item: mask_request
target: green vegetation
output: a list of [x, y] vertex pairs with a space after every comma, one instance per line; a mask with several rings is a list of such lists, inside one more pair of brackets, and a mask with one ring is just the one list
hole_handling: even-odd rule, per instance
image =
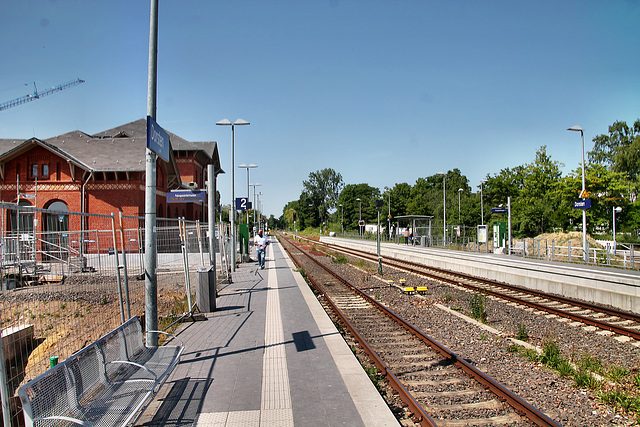
[[486, 323], [488, 315], [486, 310], [486, 306], [487, 298], [485, 294], [477, 293], [472, 294], [469, 301], [471, 312], [471, 317], [483, 323]]
[[[397, 183], [391, 188], [378, 189], [366, 183], [345, 184], [340, 173], [328, 168], [310, 173], [298, 200], [288, 202], [277, 224], [292, 231], [295, 212], [297, 230], [309, 230], [317, 235], [322, 231], [340, 233], [343, 225], [346, 232], [357, 231], [360, 218], [368, 224], [376, 223], [378, 214], [373, 202], [379, 199], [383, 201], [382, 214], [390, 213], [393, 218], [402, 215], [433, 215], [433, 224], [442, 224], [443, 216], [456, 217], [460, 208], [460, 224], [473, 225], [481, 223], [480, 212], [479, 183], [473, 183], [457, 168], [447, 171], [444, 176], [437, 174], [417, 178], [414, 183]], [[582, 169], [578, 161], [569, 167], [570, 172], [563, 176], [561, 163], [553, 159], [543, 144], [531, 155], [532, 162], [520, 165], [506, 165], [499, 171], [488, 171], [483, 184], [484, 206], [496, 206], [506, 203], [507, 197], [511, 197], [513, 238], [534, 237], [544, 233], [578, 231], [582, 212], [573, 208], [573, 201], [577, 199], [581, 190]], [[630, 125], [622, 121], [615, 121], [605, 132], [593, 138], [593, 150], [587, 153], [589, 160], [585, 166], [586, 188], [592, 204], [587, 213], [588, 233], [611, 233], [612, 226], [611, 215], [612, 208], [619, 206], [623, 209], [616, 217], [619, 242], [639, 242], [637, 232], [640, 228], [640, 200], [635, 197], [640, 189], [640, 156], [636, 155], [640, 148], [640, 118]], [[455, 192], [447, 193], [447, 200], [443, 201], [443, 177], [448, 188], [461, 188], [459, 204]], [[503, 217], [494, 217], [487, 212], [483, 218], [485, 225]]]
[[334, 254], [332, 258], [333, 263], [340, 264], [344, 264], [349, 262], [349, 261], [345, 255], [339, 254]]
[[[552, 341], [548, 341], [543, 344], [541, 355], [531, 349], [527, 349], [518, 345], [510, 345], [506, 348], [507, 352], [520, 355], [525, 359], [542, 364], [550, 369], [555, 370], [561, 377], [572, 378], [575, 387], [589, 389], [596, 393], [600, 401], [613, 406], [618, 410], [635, 415], [636, 423], [640, 422], [640, 372], [633, 375], [624, 367], [616, 366], [604, 367], [601, 361], [589, 355], [584, 355], [576, 359], [575, 364], [563, 357], [557, 344]], [[599, 380], [598, 376], [606, 377], [606, 381]]]
[[528, 341], [529, 337], [528, 333], [526, 329], [526, 325], [522, 324], [518, 325], [518, 330], [516, 338], [521, 341]]

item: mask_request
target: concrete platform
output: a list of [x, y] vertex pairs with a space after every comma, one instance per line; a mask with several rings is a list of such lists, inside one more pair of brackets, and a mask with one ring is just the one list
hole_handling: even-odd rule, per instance
[[177, 335], [186, 345], [181, 361], [147, 410], [136, 425], [209, 427], [218, 426], [398, 426], [397, 421], [324, 311], [303, 279], [277, 241], [272, 237], [267, 249], [266, 268], [260, 271], [256, 263], [242, 263], [232, 276], [233, 284], [220, 285], [216, 312], [206, 314], [207, 320], [186, 325]]
[[[501, 254], [457, 251], [453, 250], [388, 243], [383, 243], [381, 247], [381, 256], [386, 257], [417, 262], [434, 267], [513, 284], [528, 288], [615, 307], [640, 314], [640, 272], [637, 270], [613, 268], [609, 267], [526, 258]], [[376, 241], [323, 237], [321, 241], [372, 253], [376, 252]]]

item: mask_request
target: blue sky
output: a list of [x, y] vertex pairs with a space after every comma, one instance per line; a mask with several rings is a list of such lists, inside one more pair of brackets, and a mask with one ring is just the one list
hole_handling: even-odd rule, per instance
[[[285, 203], [297, 199], [310, 172], [330, 167], [342, 174], [345, 184], [365, 183], [383, 189], [405, 181], [413, 186], [417, 178], [458, 167], [475, 190], [485, 175], [534, 161], [536, 149], [545, 144], [552, 159], [563, 162], [565, 174], [580, 166], [580, 135], [565, 129], [576, 124], [585, 129], [585, 149], [592, 149], [591, 139], [617, 120], [634, 122], [640, 115], [640, 2], [633, 0], [537, 0], [533, 1], [463, 0], [160, 0], [157, 122], [166, 129], [192, 141], [217, 141], [225, 175], [218, 182], [224, 204], [230, 203], [231, 128], [215, 125], [216, 120], [243, 118], [252, 125], [235, 128], [235, 164], [258, 164], [251, 172], [251, 183], [260, 183], [264, 212], [280, 216]], [[146, 116], [149, 13], [149, 0], [0, 0], [0, 103], [30, 93], [34, 81], [40, 90], [80, 77], [86, 83], [0, 113], [0, 138], [48, 138], [77, 129], [93, 134]], [[246, 170], [236, 168], [236, 197], [246, 194]]]

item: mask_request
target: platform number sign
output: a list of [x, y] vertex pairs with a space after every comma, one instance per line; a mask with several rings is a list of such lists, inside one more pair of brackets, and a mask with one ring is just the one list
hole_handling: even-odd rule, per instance
[[244, 197], [240, 198], [236, 198], [236, 210], [241, 211], [245, 211], [250, 209], [248, 198]]

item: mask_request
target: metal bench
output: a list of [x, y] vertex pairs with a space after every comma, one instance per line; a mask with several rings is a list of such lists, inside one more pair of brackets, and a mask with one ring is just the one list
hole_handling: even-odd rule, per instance
[[126, 425], [134, 421], [177, 364], [184, 349], [183, 343], [173, 335], [158, 331], [152, 331], [173, 337], [180, 344], [154, 347], [144, 346], [142, 328], [137, 315], [101, 338], [87, 346], [59, 364], [19, 388], [18, 392], [23, 408], [26, 427], [58, 425], [107, 426]]

